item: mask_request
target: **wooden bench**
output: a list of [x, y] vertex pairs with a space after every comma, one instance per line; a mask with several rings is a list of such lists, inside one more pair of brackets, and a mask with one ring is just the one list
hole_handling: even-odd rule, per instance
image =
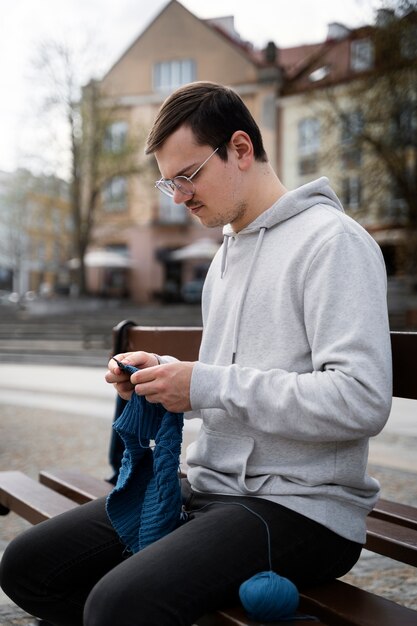
[[[10, 509], [33, 524], [90, 500], [107, 494], [112, 487], [108, 482], [83, 475], [77, 471], [59, 470], [40, 471], [39, 483], [20, 472], [0, 472], [0, 505], [4, 514]], [[417, 612], [339, 580], [327, 584], [301, 590], [300, 612], [316, 616], [318, 625], [327, 626], [417, 626]], [[368, 517], [366, 549], [417, 568], [417, 508], [381, 499]], [[201, 329], [188, 327], [174, 328], [140, 327], [129, 321], [120, 323], [113, 331], [113, 353], [141, 349], [162, 354], [172, 354], [183, 360], [196, 360], [201, 337]], [[417, 359], [417, 333], [402, 333], [392, 332], [394, 383], [394, 396], [417, 399], [417, 389], [413, 365]], [[261, 626], [247, 618], [241, 607], [234, 607], [201, 617], [197, 622], [198, 626]], [[302, 619], [298, 619], [292, 624], [299, 626], [309, 623]]]

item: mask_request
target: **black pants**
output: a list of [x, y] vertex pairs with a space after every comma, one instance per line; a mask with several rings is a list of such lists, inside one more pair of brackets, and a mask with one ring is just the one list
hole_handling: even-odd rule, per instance
[[128, 555], [106, 517], [103, 498], [86, 504], [38, 525], [21, 534], [6, 549], [0, 568], [0, 582], [7, 595], [28, 613], [60, 626], [190, 626], [199, 616], [229, 603], [238, 603], [238, 590], [241, 583], [256, 573], [269, 569], [267, 535], [264, 522], [248, 511], [246, 506], [262, 517], [268, 525], [271, 535], [272, 567], [277, 573], [290, 579], [298, 586], [322, 582], [345, 574], [359, 558], [362, 545], [344, 539], [319, 524], [281, 506], [258, 498], [214, 496], [191, 493], [188, 483], [184, 480], [183, 491], [190, 519], [175, 531], [135, 555]]

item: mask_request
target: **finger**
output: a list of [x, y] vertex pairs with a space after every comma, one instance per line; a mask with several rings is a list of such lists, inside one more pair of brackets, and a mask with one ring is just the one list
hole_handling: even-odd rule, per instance
[[115, 385], [116, 389], [120, 392], [131, 392], [134, 388], [134, 386], [129, 382], [131, 381], [119, 381], [121, 382], [116, 382]]
[[125, 353], [123, 354], [118, 354], [113, 357], [111, 357], [108, 363], [108, 370], [116, 374], [120, 374], [122, 373], [122, 369], [120, 368], [119, 363], [123, 362], [123, 361], [129, 353]]
[[104, 377], [107, 383], [116, 383], [125, 382], [129, 381], [130, 377], [129, 373], [123, 371], [119, 368], [117, 366], [115, 370], [111, 370], [109, 369], [106, 373]]
[[154, 403], [156, 404], [161, 402], [156, 394], [153, 395], [147, 395], [145, 396], [146, 400], [150, 403]]
[[117, 362], [122, 362], [129, 358], [130, 354], [131, 355], [130, 351], [129, 353], [120, 353], [116, 354], [111, 357], [109, 362], [112, 366], [116, 366]]
[[152, 382], [156, 380], [161, 374], [161, 366], [153, 366], [139, 370], [133, 374], [130, 379], [133, 384], [142, 384]]
[[135, 384], [134, 386], [134, 390], [136, 394], [140, 396], [153, 395], [156, 391], [152, 390], [150, 386], [146, 384]]

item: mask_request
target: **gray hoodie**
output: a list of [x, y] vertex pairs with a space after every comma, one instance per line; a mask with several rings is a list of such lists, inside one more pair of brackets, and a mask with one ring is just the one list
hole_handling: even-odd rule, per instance
[[386, 299], [386, 273], [380, 248], [360, 225], [344, 214], [341, 204], [324, 177], [284, 196], [237, 235], [228, 225], [224, 230], [224, 242], [209, 270], [203, 292], [203, 336], [199, 360], [194, 367], [191, 383], [191, 417], [201, 416], [203, 423], [198, 439], [187, 449], [188, 476], [193, 490], [218, 494], [243, 495], [268, 498], [300, 513], [357, 542], [365, 541], [365, 517], [375, 503], [379, 492], [378, 482], [366, 474], [369, 437], [379, 433], [388, 418], [391, 404], [391, 361]]

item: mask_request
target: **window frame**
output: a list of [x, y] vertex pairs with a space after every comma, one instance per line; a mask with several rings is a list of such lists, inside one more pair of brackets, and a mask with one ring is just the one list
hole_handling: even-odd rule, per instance
[[155, 62], [153, 66], [153, 90], [159, 92], [171, 91], [185, 84], [192, 82], [196, 80], [196, 63], [194, 59], [190, 58], [184, 58], [180, 59], [173, 59]]
[[366, 71], [372, 69], [374, 66], [374, 46], [372, 40], [369, 38], [354, 39], [350, 45], [350, 67], [352, 71], [357, 72]]
[[[126, 211], [128, 207], [128, 182], [126, 176], [113, 176], [104, 183], [101, 190], [101, 201], [103, 210], [107, 213], [117, 212], [121, 213]], [[121, 189], [118, 193], [117, 185], [121, 185]]]

